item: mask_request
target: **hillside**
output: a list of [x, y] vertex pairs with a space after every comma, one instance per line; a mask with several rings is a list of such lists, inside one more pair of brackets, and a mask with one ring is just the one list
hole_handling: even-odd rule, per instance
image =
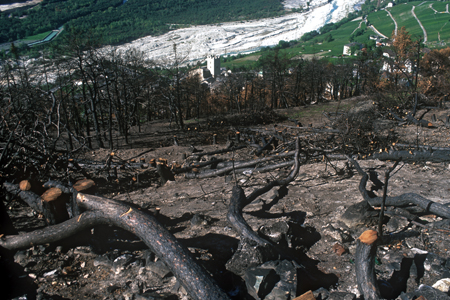
[[336, 29], [326, 33], [319, 35], [305, 45], [302, 52], [306, 54], [322, 52], [318, 50], [318, 46], [327, 56], [341, 55], [344, 44], [354, 41], [362, 43], [369, 47], [375, 43], [369, 39], [370, 36], [377, 35], [378, 32], [386, 37], [391, 37], [392, 33], [404, 26], [414, 40], [421, 38], [429, 48], [442, 47], [450, 43], [450, 30], [449, 25], [450, 15], [447, 10], [447, 8], [450, 2], [420, 1], [407, 3], [401, 4], [388, 8], [384, 8], [369, 14], [364, 20], [360, 19], [356, 19], [343, 25]]
[[[287, 49], [283, 50], [290, 56], [296, 56], [301, 55], [306, 58], [311, 57], [311, 55], [331, 59], [342, 56], [344, 45], [353, 42], [359, 42], [369, 49], [376, 50], [376, 42], [372, 37], [390, 38], [394, 32], [404, 26], [414, 40], [423, 39], [425, 47], [432, 48], [440, 48], [444, 47], [450, 43], [450, 15], [448, 9], [450, 1], [416, 1], [402, 4], [387, 8], [386, 7], [370, 13], [364, 17], [358, 17], [351, 19], [343, 19], [335, 23], [328, 23], [317, 31], [314, 30], [303, 35], [300, 41], [296, 43]], [[247, 66], [254, 63], [262, 53], [255, 53], [244, 59], [231, 61], [224, 65], [229, 68]]]

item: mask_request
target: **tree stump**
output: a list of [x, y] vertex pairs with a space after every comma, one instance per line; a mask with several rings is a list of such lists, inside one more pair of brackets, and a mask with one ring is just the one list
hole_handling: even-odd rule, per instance
[[355, 257], [355, 269], [358, 286], [358, 290], [365, 300], [376, 300], [381, 299], [381, 296], [376, 279], [375, 270], [375, 260], [378, 236], [376, 231], [372, 230], [364, 231], [357, 240], [357, 245]]
[[69, 216], [67, 212], [65, 202], [66, 204], [67, 197], [62, 193], [61, 189], [57, 188], [51, 188], [41, 195], [42, 202], [43, 212], [44, 217], [48, 225], [52, 225], [57, 224], [69, 219]]

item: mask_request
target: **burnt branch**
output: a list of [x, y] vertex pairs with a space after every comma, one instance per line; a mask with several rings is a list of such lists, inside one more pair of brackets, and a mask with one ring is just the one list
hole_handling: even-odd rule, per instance
[[373, 156], [374, 159], [378, 159], [383, 161], [388, 160], [399, 160], [401, 157], [403, 161], [410, 162], [423, 162], [428, 161], [437, 163], [440, 162], [446, 162], [450, 161], [450, 150], [421, 151], [413, 150], [401, 150], [397, 151], [391, 151], [387, 152], [375, 153]]
[[399, 164], [400, 160], [398, 161], [396, 161], [394, 165], [385, 172], [385, 180], [383, 188], [383, 195], [382, 200], [380, 213], [379, 218], [378, 231], [378, 235], [381, 236], [382, 236], [382, 227], [384, 215], [385, 205], [387, 194], [387, 190], [390, 174], [397, 166]]
[[13, 184], [4, 181], [3, 186], [7, 192], [13, 194], [18, 197], [26, 203], [33, 209], [37, 212], [42, 213], [43, 213], [44, 208], [43, 210], [42, 200], [39, 195], [38, 195], [33, 192], [29, 191], [22, 191], [19, 187], [19, 185]]
[[76, 218], [73, 218], [59, 224], [50, 226], [30, 232], [12, 236], [5, 236], [0, 239], [0, 247], [10, 250], [17, 250], [26, 249], [35, 245], [57, 242], [58, 241], [67, 238], [80, 232], [86, 229], [89, 229], [97, 225], [105, 224], [109, 224], [110, 222], [103, 212], [99, 211], [91, 211], [89, 212], [85, 212]]
[[263, 187], [254, 191], [247, 198], [245, 195], [241, 187], [237, 186], [233, 187], [229, 210], [227, 214], [227, 219], [231, 224], [239, 233], [242, 237], [253, 241], [260, 245], [266, 245], [270, 243], [257, 235], [250, 227], [242, 216], [242, 211], [244, 207], [252, 202], [259, 196], [269, 191], [276, 186], [284, 186], [290, 183], [295, 178], [298, 173], [300, 164], [299, 161], [299, 139], [297, 139], [297, 149], [295, 155], [295, 162], [294, 167], [288, 177], [282, 180], [275, 180]]
[[[417, 206], [421, 208], [427, 212], [432, 213], [444, 218], [450, 218], [450, 208], [444, 205], [434, 202], [414, 193], [407, 193], [398, 196], [392, 197], [386, 197], [386, 206], [405, 207], [409, 206], [412, 204]], [[381, 206], [383, 200], [382, 197], [375, 197], [371, 198], [367, 190], [366, 191], [366, 186], [369, 176], [366, 172], [364, 172], [357, 162], [351, 157], [347, 156], [348, 160], [352, 163], [355, 168], [362, 177], [359, 186], [359, 190], [364, 199], [372, 206]]]

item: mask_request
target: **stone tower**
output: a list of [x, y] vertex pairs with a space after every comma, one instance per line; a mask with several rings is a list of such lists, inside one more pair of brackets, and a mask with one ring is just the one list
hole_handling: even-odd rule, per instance
[[207, 68], [210, 72], [212, 76], [212, 77], [216, 78], [220, 73], [220, 56], [210, 55], [208, 55], [207, 58]]

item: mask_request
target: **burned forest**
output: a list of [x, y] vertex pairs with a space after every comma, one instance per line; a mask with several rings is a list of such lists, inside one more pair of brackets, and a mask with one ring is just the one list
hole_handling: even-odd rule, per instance
[[101, 52], [74, 36], [64, 54], [47, 53], [37, 62], [17, 56], [2, 62], [0, 143], [1, 215], [0, 260], [2, 292], [5, 299], [322, 299], [450, 299], [450, 207], [448, 181], [450, 173], [450, 105], [448, 101], [447, 72], [443, 66], [449, 61], [447, 51], [436, 51], [421, 57], [421, 74], [401, 72], [402, 55], [391, 61], [391, 71], [382, 80], [373, 61], [360, 60], [354, 64], [358, 74], [349, 66], [335, 66], [318, 61], [293, 61], [275, 53], [263, 78], [240, 73], [232, 74], [217, 89], [208, 88], [182, 66], [182, 59], [174, 61], [170, 69], [149, 61], [137, 52]]

